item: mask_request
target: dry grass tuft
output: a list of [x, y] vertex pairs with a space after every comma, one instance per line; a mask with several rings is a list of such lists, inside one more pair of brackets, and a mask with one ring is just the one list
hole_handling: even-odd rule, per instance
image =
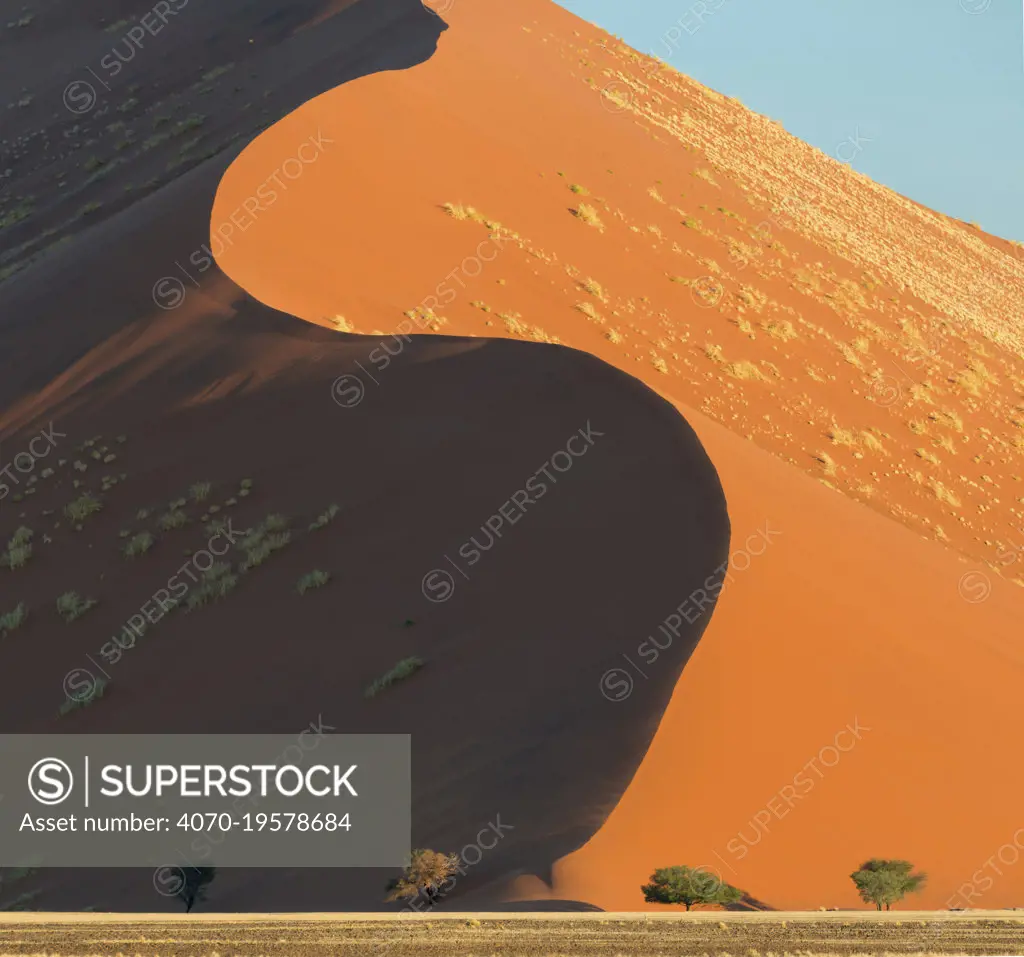
[[762, 324], [762, 328], [771, 336], [782, 341], [788, 341], [792, 339], [798, 338], [798, 333], [790, 320], [782, 320], [774, 319]]
[[768, 297], [765, 294], [753, 287], [748, 286], [744, 286], [735, 295], [743, 304], [753, 309], [757, 312], [761, 312], [768, 301]]
[[753, 325], [746, 319], [742, 317], [740, 317], [730, 320], [736, 324], [740, 331], [752, 338], [754, 338], [756, 334]]
[[762, 373], [758, 366], [748, 360], [741, 360], [734, 362], [727, 362], [723, 367], [725, 372], [732, 377], [743, 380], [762, 381], [768, 381], [768, 377]]
[[953, 385], [976, 397], [980, 397], [987, 388], [998, 383], [997, 379], [985, 366], [979, 359], [971, 359], [968, 363], [966, 369], [956, 372], [950, 379]]
[[860, 438], [864, 447], [873, 452], [883, 454], [887, 454], [883, 445], [876, 435], [871, 432], [862, 432]]
[[479, 213], [472, 207], [468, 207], [461, 204], [454, 204], [450, 202], [443, 204], [442, 208], [448, 215], [457, 220], [462, 221], [478, 221]]
[[938, 500], [954, 507], [959, 508], [961, 504], [960, 500], [952, 491], [948, 489], [940, 482], [936, 480], [933, 480], [928, 483], [930, 488]]
[[860, 356], [855, 349], [848, 344], [844, 343], [839, 343], [838, 348], [840, 353], [846, 362], [858, 368], [863, 368], [862, 362]]
[[819, 451], [813, 454], [812, 458], [816, 461], [823, 467], [825, 474], [831, 476], [836, 474], [837, 470], [837, 464], [827, 452]]
[[504, 230], [500, 223], [490, 220], [472, 206], [466, 206], [462, 204], [444, 203], [441, 208], [451, 217], [460, 221], [469, 221], [485, 225], [490, 230], [502, 230], [515, 238], [516, 234]]
[[933, 413], [929, 415], [932, 420], [951, 428], [961, 434], [964, 430], [963, 421], [959, 415], [954, 412], [943, 410], [937, 413]]
[[581, 221], [590, 226], [600, 230], [604, 230], [604, 225], [600, 218], [596, 209], [590, 205], [584, 204], [580, 204], [573, 212], [576, 217]]
[[722, 367], [723, 371], [731, 377], [742, 380], [755, 381], [770, 381], [756, 364], [748, 360], [741, 360], [730, 362], [726, 360], [722, 351], [722, 347], [716, 344], [706, 344], [704, 352], [706, 357]]
[[932, 397], [932, 385], [926, 382], [921, 384], [913, 384], [909, 389], [909, 393], [910, 397], [913, 401], [922, 402], [926, 404], [933, 405], [934, 401]]
[[560, 343], [560, 338], [547, 334], [540, 326], [532, 326], [522, 321], [521, 315], [517, 313], [501, 313], [497, 315], [503, 320], [506, 329], [510, 334], [525, 338], [532, 339], [536, 341], [554, 344]]
[[337, 314], [328, 320], [336, 330], [345, 333], [354, 333], [355, 330], [351, 323], [342, 315]]
[[837, 424], [833, 423], [826, 433], [827, 436], [834, 444], [852, 448], [856, 446], [858, 441], [855, 433], [840, 427]]

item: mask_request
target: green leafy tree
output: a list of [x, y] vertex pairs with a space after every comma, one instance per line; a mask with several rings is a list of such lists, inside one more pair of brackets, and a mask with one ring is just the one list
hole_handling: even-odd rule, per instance
[[913, 873], [913, 863], [903, 860], [871, 859], [861, 865], [859, 869], [850, 875], [863, 902], [875, 904], [877, 910], [890, 910], [892, 904], [902, 899], [906, 894], [918, 891], [923, 888], [927, 878], [925, 873]]
[[738, 901], [742, 898], [742, 892], [711, 874], [700, 869], [686, 866], [674, 866], [655, 870], [649, 883], [641, 886], [645, 901], [666, 904], [683, 904], [688, 912], [693, 905], [724, 905]]
[[195, 903], [206, 900], [207, 888], [216, 876], [216, 867], [197, 867], [189, 866], [183, 869], [181, 883], [176, 895], [186, 905], [186, 913], [190, 912]]
[[419, 849], [412, 852], [409, 865], [404, 869], [402, 876], [389, 882], [386, 901], [393, 901], [403, 899], [414, 899], [422, 893], [432, 907], [442, 896], [441, 886], [454, 874], [459, 864], [459, 856], [453, 854], [449, 855], [427, 849]]

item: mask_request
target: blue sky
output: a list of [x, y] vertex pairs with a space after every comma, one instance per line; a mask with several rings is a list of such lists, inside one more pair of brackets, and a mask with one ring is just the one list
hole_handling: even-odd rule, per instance
[[851, 163], [857, 170], [919, 202], [960, 219], [978, 222], [987, 232], [1024, 241], [1024, 55], [1022, 51], [1022, 0], [673, 0], [558, 0], [565, 8], [619, 36], [636, 49], [665, 59], [676, 69], [782, 123], [788, 131], [835, 157], [839, 145], [859, 135], [861, 148]]

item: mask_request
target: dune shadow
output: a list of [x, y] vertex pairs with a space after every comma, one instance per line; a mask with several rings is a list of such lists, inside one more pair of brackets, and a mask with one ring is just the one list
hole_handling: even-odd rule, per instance
[[[222, 17], [237, 17], [228, 21], [232, 32], [287, 28], [288, 38], [263, 54], [249, 82], [262, 105], [259, 116], [274, 116], [254, 129], [243, 113], [229, 118], [221, 135], [227, 144], [213, 156], [108, 220], [90, 228], [88, 219], [37, 262], [0, 285], [0, 409], [8, 408], [26, 395], [38, 391], [91, 350], [139, 319], [160, 317], [159, 281], [170, 279], [190, 289], [226, 281], [235, 290], [228, 300], [243, 294], [210, 258], [210, 217], [219, 182], [237, 157], [264, 129], [321, 93], [376, 73], [409, 69], [431, 58], [448, 24], [420, 0], [357, 0], [315, 24], [293, 32], [322, 6], [322, 0], [302, 0], [288, 11], [285, 24], [274, 26], [282, 14], [271, 0], [253, 0], [237, 9], [241, 0], [226, 0]], [[165, 44], [171, 57], [192, 47], [190, 30], [203, 26], [223, 30], [225, 22], [186, 21], [178, 32], [167, 31]], [[167, 59], [140, 58], [141, 77], [150, 81], [158, 100]], [[23, 347], [32, 329], [48, 344], [45, 350], [30, 355]], [[117, 240], [126, 230], [135, 233], [135, 244], [122, 250]], [[120, 182], [130, 181], [132, 164], [123, 162], [116, 173]], [[88, 316], [88, 322], [68, 322], [69, 315]], [[137, 161], [152, 167], [147, 153]], [[261, 20], [260, 11], [266, 10], [271, 20]], [[217, 16], [205, 10], [196, 16]]]

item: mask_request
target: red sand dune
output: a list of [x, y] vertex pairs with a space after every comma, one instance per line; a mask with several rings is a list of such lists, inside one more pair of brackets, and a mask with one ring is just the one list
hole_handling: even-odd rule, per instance
[[[210, 223], [220, 266], [264, 304], [365, 336], [405, 330], [560, 341], [619, 366], [672, 400], [699, 434], [719, 472], [729, 501], [734, 553], [730, 581], [631, 787], [594, 838], [556, 866], [551, 894], [621, 910], [644, 907], [638, 887], [656, 865], [705, 863], [754, 896], [781, 908], [858, 905], [848, 874], [867, 856], [907, 856], [931, 876], [915, 905], [1001, 907], [1024, 899], [1024, 867], [994, 857], [1022, 826], [1019, 693], [1024, 674], [1018, 631], [1024, 604], [1016, 561], [1003, 561], [1008, 530], [1020, 517], [1022, 363], [1018, 357], [1024, 272], [1017, 249], [911, 203], [787, 136], [778, 126], [631, 51], [544, 0], [478, 0], [445, 9], [449, 28], [434, 59], [411, 70], [363, 78], [312, 100], [265, 132], [237, 158], [221, 185]], [[312, 136], [323, 145], [267, 203], [264, 185]], [[674, 610], [650, 608], [650, 633]], [[632, 654], [646, 635], [623, 635], [623, 651]], [[465, 204], [481, 212], [444, 212], [444, 203]], [[593, 225], [570, 211], [593, 207]], [[536, 882], [523, 880], [519, 890], [538, 897]], [[410, 323], [403, 311], [433, 308]]]

